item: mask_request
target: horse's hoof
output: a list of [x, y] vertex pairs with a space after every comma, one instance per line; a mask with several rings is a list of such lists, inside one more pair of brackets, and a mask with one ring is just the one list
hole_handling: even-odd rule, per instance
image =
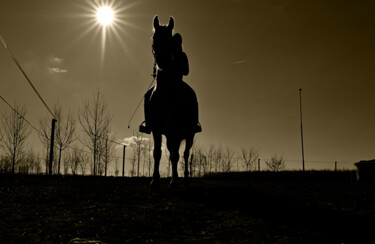
[[160, 187], [160, 181], [158, 180], [153, 179], [150, 184], [150, 187], [153, 191], [155, 189], [159, 189]]
[[184, 181], [184, 184], [186, 187], [189, 186], [189, 178], [184, 178], [183, 183]]
[[170, 184], [170, 188], [173, 189], [177, 188], [178, 187], [178, 183], [177, 180], [171, 180]]

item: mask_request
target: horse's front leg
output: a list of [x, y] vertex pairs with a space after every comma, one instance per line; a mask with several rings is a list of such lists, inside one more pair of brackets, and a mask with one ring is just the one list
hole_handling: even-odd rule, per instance
[[179, 153], [179, 149], [181, 141], [179, 138], [170, 137], [168, 138], [167, 139], [167, 146], [170, 153], [170, 158], [172, 165], [172, 178], [170, 183], [170, 187], [173, 188], [177, 186], [178, 184], [178, 169]]
[[185, 165], [184, 176], [184, 181], [185, 185], [188, 185], [189, 181], [189, 164], [188, 162], [190, 154], [190, 150], [192, 147], [194, 139], [194, 134], [193, 134], [186, 138], [186, 143], [184, 153], [184, 161]]
[[171, 152], [171, 156], [172, 170], [172, 178], [170, 183], [170, 187], [173, 188], [177, 186], [178, 184], [178, 170], [179, 152], [177, 151], [173, 151], [175, 152]]
[[162, 142], [162, 135], [159, 133], [157, 133], [153, 132], [154, 146], [153, 156], [154, 158], [154, 169], [153, 178], [150, 185], [153, 188], [158, 188], [160, 185], [160, 177], [159, 170], [160, 162], [162, 154], [161, 146]]

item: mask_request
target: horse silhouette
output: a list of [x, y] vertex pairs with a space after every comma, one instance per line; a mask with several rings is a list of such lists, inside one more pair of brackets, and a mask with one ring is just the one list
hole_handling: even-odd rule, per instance
[[[154, 142], [154, 149], [153, 153], [154, 161], [154, 167], [153, 178], [151, 182], [151, 187], [159, 187], [160, 181], [159, 166], [162, 153], [162, 135], [165, 135], [167, 147], [170, 154], [170, 160], [172, 164], [172, 178], [170, 184], [171, 188], [177, 186], [178, 173], [179, 149], [182, 141], [185, 140], [185, 149], [183, 155], [185, 163], [184, 182], [187, 183], [189, 173], [188, 168], [188, 161], [195, 134], [201, 130], [198, 120], [198, 104], [196, 95], [193, 89], [182, 80], [180, 72], [174, 61], [173, 44], [173, 37], [172, 33], [174, 26], [174, 20], [171, 16], [167, 26], [160, 25], [156, 15], [153, 23], [154, 29], [152, 49], [155, 63], [157, 68], [156, 75], [156, 85], [149, 90], [145, 95], [145, 101], [144, 105], [146, 124], [152, 133]], [[139, 131], [143, 132], [142, 126]]]

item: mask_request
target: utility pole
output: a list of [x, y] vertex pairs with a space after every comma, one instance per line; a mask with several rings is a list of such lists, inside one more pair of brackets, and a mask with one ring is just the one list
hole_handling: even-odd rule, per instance
[[122, 173], [122, 177], [126, 176], [125, 175], [125, 157], [126, 145], [124, 145], [123, 148], [123, 162]]
[[303, 172], [305, 171], [305, 167], [304, 154], [304, 149], [303, 138], [303, 134], [302, 117], [302, 96], [301, 91], [302, 93], [302, 88], [299, 89], [300, 105], [300, 121], [301, 133], [301, 137], [302, 153], [302, 164]]
[[53, 158], [54, 152], [53, 154], [54, 144], [55, 127], [55, 124], [57, 120], [53, 118], [52, 120], [51, 131], [51, 136], [50, 149], [49, 166], [49, 175], [52, 175], [52, 170]]

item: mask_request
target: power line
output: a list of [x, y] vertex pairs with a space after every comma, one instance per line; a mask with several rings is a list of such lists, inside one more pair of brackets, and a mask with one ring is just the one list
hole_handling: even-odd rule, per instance
[[[0, 99], [8, 105], [19, 117], [25, 121], [35, 130], [40, 134], [44, 134], [39, 130], [23, 116], [12, 106], [0, 95]], [[67, 148], [69, 148], [80, 151], [86, 153], [90, 154], [91, 152], [81, 149], [68, 145]], [[116, 141], [100, 137], [99, 138], [106, 140], [108, 140], [110, 142], [124, 146], [125, 145]], [[54, 145], [54, 147], [58, 149], [57, 145]], [[127, 159], [129, 159], [128, 157]]]
[[39, 133], [42, 134], [37, 128], [33, 125], [22, 115], [15, 109], [0, 95], [0, 97], [13, 111], [19, 115], [19, 117], [26, 121], [29, 125]]
[[0, 34], [0, 38], [4, 46], [7, 50], [9, 54], [17, 66], [28, 82], [33, 89], [36, 94], [37, 94], [39, 98], [47, 109], [52, 116], [54, 118], [55, 118], [54, 114], [52, 112], [37, 90], [29, 78], [26, 73], [21, 66], [18, 61], [13, 54], [7, 45], [3, 37]]

